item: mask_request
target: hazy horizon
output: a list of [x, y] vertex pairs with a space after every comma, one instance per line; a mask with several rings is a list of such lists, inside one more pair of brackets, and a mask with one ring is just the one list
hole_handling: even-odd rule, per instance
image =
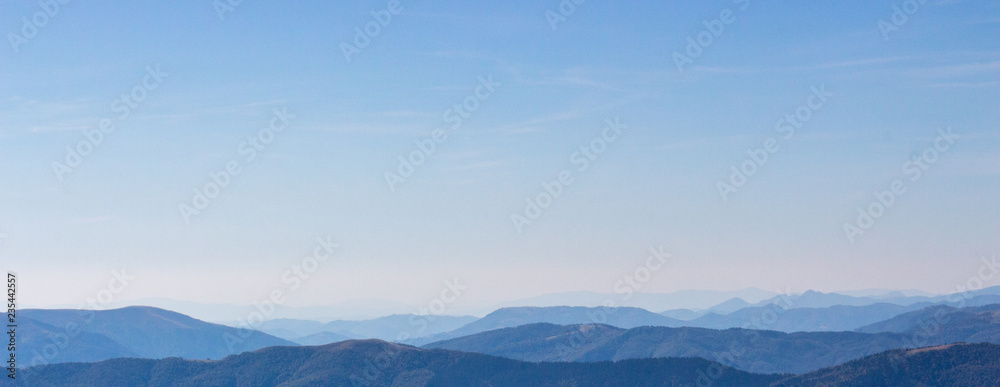
[[[394, 315], [430, 315], [482, 317], [502, 308], [517, 307], [548, 307], [559, 306], [582, 307], [628, 307], [645, 309], [654, 313], [673, 310], [707, 311], [730, 300], [739, 299], [750, 304], [757, 304], [773, 298], [786, 307], [797, 307], [793, 304], [782, 304], [784, 297], [801, 295], [814, 290], [795, 292], [774, 292], [753, 288], [726, 291], [690, 289], [667, 293], [601, 293], [589, 291], [549, 293], [526, 298], [513, 299], [490, 304], [478, 304], [470, 302], [447, 303], [443, 310], [435, 310], [429, 305], [417, 305], [382, 299], [355, 300], [329, 304], [301, 305], [278, 304], [273, 310], [259, 302], [248, 304], [210, 303], [193, 300], [180, 300], [165, 298], [148, 298], [115, 300], [109, 303], [100, 303], [97, 296], [83, 303], [42, 305], [19, 305], [23, 309], [72, 309], [105, 310], [134, 306], [147, 306], [173, 311], [206, 321], [240, 326], [248, 314], [263, 310], [270, 310], [266, 319], [292, 319], [321, 321], [374, 319]], [[963, 299], [971, 297], [963, 291], [951, 293], [931, 293], [910, 289], [860, 289], [820, 293], [845, 295], [879, 300], [898, 294], [908, 297], [963, 296]]]

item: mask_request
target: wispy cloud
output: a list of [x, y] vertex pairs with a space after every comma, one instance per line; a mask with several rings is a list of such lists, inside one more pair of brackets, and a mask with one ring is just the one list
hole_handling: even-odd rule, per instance
[[70, 222], [74, 224], [87, 224], [102, 223], [110, 221], [115, 218], [112, 216], [98, 216], [96, 217], [71, 219]]
[[519, 134], [537, 131], [546, 124], [574, 119], [582, 116], [582, 111], [576, 110], [572, 111], [566, 111], [535, 117], [519, 122], [498, 127], [491, 130], [492, 131], [510, 134]]
[[362, 123], [344, 123], [342, 124], [335, 124], [318, 126], [305, 127], [301, 130], [308, 131], [328, 132], [341, 133], [374, 134], [384, 134], [410, 136], [412, 137], [428, 135], [433, 128], [421, 125], [372, 124]]
[[910, 76], [943, 78], [989, 74], [996, 74], [1000, 75], [1000, 61], [995, 61], [991, 62], [979, 62], [955, 64], [908, 69], [904, 73]]
[[769, 72], [804, 71], [808, 71], [836, 69], [874, 67], [889, 64], [920, 59], [923, 57], [915, 56], [893, 56], [891, 57], [884, 57], [864, 58], [807, 64], [789, 66], [767, 67], [733, 66], [695, 66], [684, 72], [686, 73], [727, 74], [743, 74]]
[[831, 62], [812, 65], [791, 67], [786, 69], [793, 70], [803, 70], [826, 69], [858, 67], [864, 67], [915, 60], [922, 58], [915, 56], [894, 56], [892, 57], [886, 57], [866, 58]]
[[980, 82], [950, 82], [936, 83], [932, 84], [933, 87], [950, 88], [1000, 88], [1000, 81], [984, 81]]
[[665, 144], [659, 146], [655, 149], [668, 151], [677, 150], [682, 150], [691, 149], [696, 147], [705, 143], [706, 142], [693, 140], [689, 140], [687, 141], [683, 141]]
[[700, 138], [678, 141], [656, 146], [655, 149], [668, 151], [677, 150], [684, 150], [705, 147], [717, 146], [729, 144], [736, 145], [759, 139], [760, 135], [729, 135], [727, 136], [712, 136]]
[[33, 132], [44, 132], [67, 131], [76, 131], [80, 130], [89, 129], [93, 126], [89, 125], [83, 125], [61, 124], [52, 124], [54, 125], [36, 126], [32, 127], [27, 130]]
[[491, 169], [505, 164], [500, 161], [492, 160], [494, 161], [486, 161], [474, 163], [455, 166], [450, 169], [456, 171], [480, 171], [486, 169]]
[[424, 118], [433, 117], [435, 114], [427, 112], [412, 110], [391, 110], [387, 111], [380, 112], [377, 114], [384, 117], [399, 118]]
[[247, 113], [251, 113], [255, 114], [260, 112], [262, 108], [282, 106], [287, 104], [288, 100], [279, 99], [274, 100], [258, 101], [222, 106], [212, 107], [204, 109], [201, 113], [208, 114], [226, 114]]

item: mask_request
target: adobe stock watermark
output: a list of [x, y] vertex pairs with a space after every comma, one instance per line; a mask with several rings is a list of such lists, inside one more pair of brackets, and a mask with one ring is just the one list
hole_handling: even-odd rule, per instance
[[158, 88], [161, 83], [168, 77], [169, 73], [161, 71], [159, 65], [146, 67], [146, 73], [141, 82], [132, 88], [128, 93], [124, 93], [110, 104], [112, 112], [119, 113], [116, 119], [110, 118], [103, 118], [99, 120], [97, 129], [84, 129], [84, 139], [78, 142], [75, 147], [67, 146], [64, 162], [54, 161], [51, 166], [57, 179], [62, 182], [65, 174], [74, 172], [83, 163], [84, 159], [88, 156], [103, 143], [105, 136], [110, 134], [116, 130], [116, 125], [128, 118], [133, 110], [141, 106], [140, 104], [146, 100], [150, 92]]
[[415, 315], [411, 316], [409, 320], [409, 324], [417, 328], [415, 334], [413, 335], [406, 331], [402, 332], [397, 336], [396, 340], [402, 342], [407, 340], [412, 337], [419, 337], [419, 335], [426, 331], [430, 324], [436, 320], [435, 316], [439, 316], [444, 314], [450, 305], [457, 301], [460, 296], [469, 288], [461, 283], [457, 277], [449, 281], [444, 279], [442, 282], [444, 286], [441, 291], [439, 297], [432, 300], [425, 306], [419, 307]]
[[[620, 297], [621, 304], [617, 302], [610, 296], [602, 303], [601, 307], [590, 310], [586, 313], [588, 318], [592, 324], [603, 324], [607, 322], [609, 315], [614, 314], [614, 307], [623, 304], [629, 300], [633, 294], [641, 289], [643, 285], [650, 281], [655, 273], [662, 269], [667, 263], [668, 259], [672, 258], [672, 254], [666, 252], [662, 244], [656, 249], [649, 247], [649, 252], [644, 261], [635, 267], [630, 274], [623, 275], [621, 279], [615, 282], [613, 289]], [[568, 356], [581, 346], [585, 345], [591, 338], [591, 331], [587, 329], [579, 329], [570, 335], [568, 344], [559, 344], [555, 349], [558, 359], [565, 361], [570, 360]]]
[[384, 28], [388, 27], [395, 15], [399, 15], [404, 10], [399, 0], [389, 0], [384, 9], [370, 11], [371, 20], [367, 22], [361, 27], [355, 27], [355, 36], [351, 42], [341, 41], [340, 48], [342, 53], [346, 61], [350, 63], [353, 56], [358, 54], [370, 45], [372, 41], [380, 35]]
[[[574, 171], [571, 167], [558, 172], [554, 180], [541, 182], [541, 191], [533, 197], [524, 198], [526, 204], [523, 213], [511, 213], [510, 218], [518, 234], [523, 234], [525, 227], [534, 223], [563, 193], [565, 189], [575, 182]], [[598, 136], [593, 137], [588, 143], [580, 146], [578, 150], [571, 153], [568, 162], [575, 167], [576, 173], [581, 173], [589, 168], [591, 164], [608, 149], [609, 144], [616, 142], [622, 132], [627, 126], [620, 123], [619, 118], [615, 117], [614, 122], [610, 119], [605, 120], [605, 125]]]
[[[42, 346], [41, 352], [32, 350], [28, 368], [48, 364], [54, 360], [70, 345], [73, 339], [81, 333], [81, 326], [92, 323], [96, 315], [96, 311], [103, 310], [112, 303], [117, 295], [125, 291], [136, 277], [127, 273], [125, 269], [112, 271], [106, 287], [87, 297], [76, 307], [78, 318], [61, 325], [62, 330], [48, 337], [49, 342]], [[24, 373], [25, 378], [31, 373]]]
[[[455, 278], [451, 281], [443, 280], [444, 287], [441, 292], [439, 297], [428, 302], [427, 307], [419, 308], [416, 315], [412, 315], [409, 320], [410, 325], [417, 328], [413, 335], [408, 329], [400, 331], [396, 338], [396, 342], [403, 342], [413, 337], [419, 337], [434, 321], [436, 316], [442, 315], [447, 309], [449, 305], [457, 301], [468, 287], [459, 283], [459, 278]], [[354, 386], [367, 386], [375, 384], [392, 364], [399, 352], [396, 346], [388, 345], [385, 350], [374, 356], [365, 359], [365, 364], [360, 376], [352, 374], [349, 378]]]
[[732, 166], [728, 183], [720, 179], [715, 184], [722, 200], [726, 203], [730, 194], [735, 193], [747, 183], [748, 179], [756, 174], [767, 162], [771, 156], [780, 150], [779, 140], [789, 140], [812, 118], [814, 113], [822, 108], [833, 94], [826, 91], [824, 84], [818, 87], [814, 86], [810, 88], [811, 92], [803, 104], [797, 107], [793, 113], [789, 113], [777, 121], [774, 130], [783, 135], [781, 139], [772, 137], [765, 140], [761, 147], [747, 150], [747, 158], [737, 166]]
[[902, 179], [892, 180], [887, 190], [877, 190], [873, 192], [874, 200], [867, 206], [857, 208], [858, 216], [855, 223], [846, 222], [843, 225], [843, 229], [850, 244], [854, 244], [857, 237], [862, 235], [875, 224], [875, 221], [879, 219], [894, 205], [896, 200], [907, 192], [908, 184], [916, 183], [931, 166], [938, 161], [941, 155], [949, 150], [957, 137], [950, 127], [945, 130], [939, 129], [938, 134], [931, 146], [913, 156], [902, 165], [902, 174], [909, 177], [907, 182]]
[[[233, 158], [222, 168], [217, 171], [207, 173], [209, 180], [202, 188], [194, 188], [190, 204], [181, 202], [178, 206], [179, 212], [186, 224], [190, 224], [192, 217], [200, 215], [224, 189], [228, 187], [234, 177], [238, 176], [242, 171], [243, 166], [237, 158]], [[283, 132], [295, 116], [287, 113], [287, 108], [274, 109], [268, 126], [260, 130], [254, 135], [249, 137], [238, 145], [236, 149], [238, 154], [244, 156], [243, 161], [248, 165], [257, 158], [275, 138], [277, 134]]]
[[224, 21], [226, 14], [234, 12], [245, 0], [213, 0], [212, 5], [218, 16], [220, 20]]
[[[957, 284], [953, 293], [948, 296], [947, 303], [955, 304], [955, 308], [963, 308], [968, 300], [974, 297], [972, 292], [983, 289], [1000, 274], [1000, 263], [995, 255], [990, 259], [981, 256], [982, 265], [963, 283]], [[950, 321], [946, 308], [938, 308], [933, 315], [918, 321], [916, 325], [919, 330], [908, 335], [903, 344], [910, 348], [918, 348], [930, 345], [946, 344], [935, 340], [936, 336], [942, 332], [944, 325]], [[889, 361], [893, 368], [898, 370], [901, 365], [905, 360], [904, 352], [899, 352]]]
[[324, 238], [317, 238], [312, 254], [303, 258], [284, 271], [280, 277], [281, 281], [285, 286], [274, 288], [268, 294], [267, 298], [253, 301], [254, 310], [249, 313], [244, 317], [238, 318], [238, 329], [235, 335], [228, 332], [224, 333], [222, 337], [230, 353], [236, 353], [239, 346], [255, 332], [254, 327], [273, 317], [277, 309], [287, 301], [286, 296], [297, 291], [309, 277], [331, 258], [340, 245], [333, 242], [331, 235]]
[[[700, 57], [708, 47], [714, 43], [715, 39], [721, 36], [726, 31], [726, 26], [735, 22], [737, 13], [729, 8], [724, 8], [719, 13], [719, 17], [711, 20], [703, 21], [704, 29], [696, 34], [693, 39], [690, 35], [686, 37], [687, 45], [683, 53], [675, 51], [672, 56], [673, 60], [678, 72], [684, 72], [684, 66], [694, 63], [694, 60]], [[733, 0], [733, 3], [738, 5], [739, 12], [744, 12], [750, 7], [750, 0]]]
[[41, 29], [48, 25], [51, 20], [61, 11], [63, 5], [69, 4], [70, 0], [44, 0], [38, 2], [40, 10], [34, 13], [30, 19], [26, 16], [22, 16], [22, 24], [20, 33], [14, 32], [9, 32], [7, 36], [10, 44], [15, 53], [19, 53], [20, 47], [26, 44], [38, 34]]
[[451, 108], [446, 109], [442, 115], [444, 122], [452, 124], [448, 129], [436, 128], [426, 137], [415, 141], [415, 148], [405, 156], [397, 156], [398, 162], [396, 172], [384, 171], [384, 178], [391, 192], [395, 192], [398, 185], [404, 182], [413, 175], [417, 168], [425, 163], [436, 151], [438, 146], [448, 139], [447, 131], [453, 132], [459, 130], [466, 119], [479, 109], [482, 103], [490, 98], [502, 84], [493, 80], [492, 73], [488, 77], [478, 77], [479, 84], [475, 86], [473, 93], [464, 98], [462, 102], [454, 104]]
[[888, 21], [881, 19], [875, 24], [882, 36], [884, 41], [888, 41], [890, 37], [889, 34], [897, 31], [909, 21], [911, 16], [917, 13], [926, 2], [926, 0], [904, 0], [901, 5], [893, 4], [891, 13]]
[[570, 16], [576, 12], [578, 6], [582, 5], [587, 0], [561, 0], [555, 10], [548, 10], [545, 12], [545, 16], [552, 30], [555, 31], [558, 23], [565, 22]]
[[713, 385], [715, 381], [723, 375], [722, 365], [737, 367], [737, 359], [746, 355], [747, 346], [753, 344], [760, 339], [760, 331], [765, 331], [776, 323], [783, 313], [792, 308], [794, 302], [790, 297], [790, 288], [783, 292], [779, 292], [780, 303], [772, 303], [764, 306], [759, 315], [752, 317], [741, 325], [741, 333], [750, 343], [745, 343], [741, 340], [732, 340], [729, 344], [727, 350], [716, 355], [716, 362], [708, 366], [703, 370], [696, 371], [697, 377], [695, 386], [706, 387]]

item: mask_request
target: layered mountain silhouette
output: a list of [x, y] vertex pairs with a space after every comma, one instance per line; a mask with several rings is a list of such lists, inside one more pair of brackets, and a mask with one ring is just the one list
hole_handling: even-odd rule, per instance
[[[625, 329], [599, 324], [568, 325], [532, 324], [484, 332], [427, 344], [424, 348], [438, 348], [481, 353], [529, 361], [602, 361], [638, 358], [695, 356], [717, 361], [747, 371], [770, 373], [805, 373], [887, 350], [963, 342], [984, 342], [1000, 344], [1000, 304], [981, 307], [954, 308], [945, 306], [934, 306], [889, 320], [863, 329], [867, 332], [801, 332], [789, 333], [762, 330], [734, 329], [721, 330], [686, 327], [644, 327]], [[925, 330], [925, 326], [934, 326], [933, 330]]]
[[838, 294], [808, 291], [800, 295], [780, 296], [749, 306], [726, 312], [746, 303], [736, 299], [727, 301], [706, 311], [693, 311], [673, 310], [662, 312], [665, 316], [677, 318], [691, 316], [681, 325], [716, 329], [743, 328], [774, 330], [786, 332], [813, 331], [844, 331], [855, 330], [908, 312], [920, 310], [933, 305], [966, 306], [979, 306], [1000, 303], [1000, 287], [993, 287], [960, 295], [942, 296], [905, 296], [900, 293], [891, 293], [878, 297], [856, 297]]
[[[451, 331], [459, 328], [478, 319], [471, 316], [443, 316], [403, 314], [396, 314], [374, 319], [362, 320], [337, 320], [325, 323], [315, 321], [292, 319], [277, 319], [266, 321], [255, 327], [262, 331], [289, 340], [305, 344], [315, 345], [332, 343], [338, 341], [350, 339], [378, 339], [388, 341], [399, 341], [401, 336], [408, 338], [418, 338]], [[323, 342], [322, 338], [339, 339], [339, 340]]]
[[532, 324], [517, 327], [491, 331], [425, 345], [424, 348], [438, 348], [494, 355], [529, 361], [567, 361], [590, 362], [645, 358], [684, 357], [699, 357], [723, 363], [742, 370], [761, 373], [806, 373], [869, 355], [905, 346], [906, 335], [892, 333], [868, 334], [853, 332], [813, 332], [789, 333], [738, 329], [718, 330], [695, 328], [644, 327], [624, 329], [603, 325], [574, 325]]
[[546, 323], [563, 325], [572, 324], [587, 324], [600, 323], [622, 328], [629, 328], [641, 326], [681, 326], [685, 323], [680, 320], [674, 319], [639, 308], [627, 307], [564, 307], [517, 307], [501, 308], [479, 319], [452, 331], [414, 340], [413, 344], [422, 344], [459, 337], [502, 328], [513, 327], [535, 323]]
[[943, 305], [929, 307], [921, 310], [903, 314], [887, 320], [860, 328], [858, 332], [893, 332], [906, 334], [912, 338], [919, 346], [924, 340], [942, 343], [957, 342], [981, 342], [1000, 343], [1000, 303], [978, 307], [957, 308]]
[[753, 304], [753, 306], [764, 306], [772, 304], [781, 305], [785, 308], [819, 308], [835, 306], [863, 306], [882, 303], [901, 305], [909, 305], [921, 303], [934, 304], [956, 303], [963, 299], [968, 300], [979, 297], [977, 301], [969, 301], [962, 306], [981, 305], [996, 303], [1000, 303], [1000, 285], [957, 294], [932, 296], [915, 295], [910, 297], [898, 292], [885, 294], [880, 296], [853, 296], [837, 293], [825, 293], [811, 290], [795, 295], [779, 295], [763, 301]]
[[100, 385], [145, 386], [350, 386], [354, 385], [377, 386], [607, 386], [618, 385], [641, 386], [689, 386], [701, 383], [710, 383], [714, 386], [767, 386], [787, 375], [758, 375], [736, 370], [702, 359], [694, 358], [650, 359], [594, 363], [531, 363], [479, 354], [442, 350], [431, 350], [373, 340], [357, 341], [353, 340], [323, 346], [307, 347], [273, 347], [231, 356], [219, 361], [195, 361], [172, 358], [156, 360], [146, 359], [116, 359], [93, 363], [56, 364], [32, 368], [22, 374], [14, 386], [81, 386]]
[[356, 385], [379, 386], [617, 386], [760, 386], [787, 387], [812, 386], [994, 386], [1000, 378], [1000, 346], [993, 344], [954, 344], [916, 349], [891, 350], [802, 375], [752, 374], [699, 358], [636, 359], [613, 362], [579, 363], [532, 363], [479, 354], [442, 350], [423, 349], [375, 340], [353, 341], [309, 347], [271, 347], [214, 361], [195, 361], [176, 358], [158, 359], [116, 359], [93, 363], [54, 364], [23, 370], [13, 386], [84, 386], [105, 385], [164, 386], [313, 386], [320, 385], [343, 386]]
[[[992, 360], [972, 361], [973, 356], [995, 356], [1000, 340], [1000, 304], [960, 307], [922, 302], [908, 305], [884, 304], [785, 309], [775, 304], [741, 308], [727, 315], [721, 326], [742, 321], [757, 321], [763, 329], [717, 329], [683, 326], [718, 315], [711, 313], [687, 322], [637, 308], [537, 307], [502, 308], [482, 318], [398, 315], [373, 320], [320, 322], [300, 320], [272, 320], [259, 325], [295, 338], [296, 343], [257, 331], [209, 323], [163, 309], [136, 307], [99, 311], [61, 310], [24, 310], [19, 313], [19, 362], [22, 385], [444, 385], [818, 385], [829, 384], [976, 385], [994, 376], [998, 365]], [[376, 340], [354, 340], [353, 335], [397, 335], [406, 331], [428, 332], [435, 323], [438, 334], [409, 340], [444, 339], [419, 347]], [[810, 326], [838, 330], [882, 317], [889, 317], [849, 331], [825, 332], [780, 332]], [[977, 294], [950, 305], [974, 305], [991, 300], [991, 294]], [[733, 300], [725, 305], [736, 307], [742, 304]]]
[[95, 311], [26, 309], [19, 312], [19, 343], [18, 352], [21, 366], [50, 363], [92, 361], [124, 357], [158, 358], [177, 357], [192, 359], [220, 359], [228, 355], [271, 346], [297, 344], [260, 332], [208, 323], [178, 313], [151, 307], [127, 307], [120, 309]]
[[834, 306], [818, 308], [796, 308], [786, 309], [776, 305], [760, 306], [743, 308], [727, 314], [708, 313], [684, 324], [689, 326], [715, 329], [740, 328], [749, 328], [775, 330], [784, 332], [817, 331], [849, 331], [905, 313], [923, 308], [927, 304], [915, 304], [906, 306], [884, 303], [861, 306]]

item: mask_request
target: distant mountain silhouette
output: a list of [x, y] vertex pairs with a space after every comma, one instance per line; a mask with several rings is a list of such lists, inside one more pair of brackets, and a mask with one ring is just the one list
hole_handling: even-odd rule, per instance
[[320, 332], [300, 337], [293, 340], [295, 342], [302, 345], [311, 346], [324, 345], [354, 339], [337, 333], [329, 332]]
[[[288, 340], [294, 340], [298, 338], [326, 331], [325, 324], [318, 321], [294, 319], [282, 318], [267, 320], [257, 324], [255, 328], [260, 331]], [[338, 333], [346, 336], [346, 333]]]
[[[426, 344], [424, 348], [438, 348], [481, 353], [529, 361], [598, 361], [637, 358], [694, 356], [721, 362], [746, 371], [770, 373], [805, 373], [887, 350], [964, 342], [983, 342], [1000, 344], [1000, 305], [959, 308], [938, 305], [929, 307], [862, 328], [860, 332], [805, 332], [785, 333], [773, 331], [734, 329], [721, 330], [686, 327], [644, 327], [624, 329], [598, 324], [567, 325], [533, 324], [484, 332]], [[870, 307], [833, 307], [816, 309], [821, 311], [864, 310]], [[794, 316], [809, 316], [812, 309], [784, 311]], [[738, 352], [744, 355], [729, 356]]]
[[708, 308], [707, 312], [712, 312], [716, 313], [725, 314], [733, 312], [751, 306], [751, 304], [747, 302], [740, 298], [733, 298], [726, 301]]
[[707, 314], [690, 321], [687, 325], [691, 326], [715, 329], [744, 328], [775, 330], [784, 332], [851, 331], [866, 325], [885, 320], [926, 306], [926, 304], [917, 304], [906, 306], [884, 303], [861, 306], [834, 306], [818, 308], [804, 308], [784, 309], [777, 305], [759, 306], [744, 308], [725, 315], [714, 313]]
[[683, 326], [685, 322], [648, 311], [644, 309], [627, 307], [578, 307], [559, 306], [555, 307], [519, 307], [501, 308], [480, 319], [452, 331], [427, 337], [420, 340], [415, 340], [414, 343], [421, 344], [469, 335], [496, 329], [512, 327], [535, 323], [548, 323], [561, 325], [576, 324], [589, 324], [600, 323], [622, 328], [629, 328], [641, 326]]
[[687, 309], [672, 309], [659, 313], [662, 315], [671, 318], [684, 321], [689, 321], [699, 317], [709, 312], [706, 311], [698, 311]]
[[[966, 301], [962, 306], [982, 305], [996, 303], [1000, 303], [1000, 286], [986, 288], [967, 292], [960, 296], [956, 294], [933, 296], [907, 296], [899, 292], [886, 294], [879, 296], [858, 297], [836, 293], [826, 293], [810, 290], [798, 295], [779, 295], [763, 301], [753, 304], [753, 306], [764, 306], [772, 304], [777, 304], [787, 309], [802, 308], [819, 308], [835, 306], [863, 306], [881, 303], [887, 303], [906, 306], [921, 303], [927, 303], [924, 305], [952, 303], [959, 297], [963, 297]], [[969, 300], [973, 298], [978, 298], [978, 300]]]
[[373, 338], [388, 341], [397, 341], [402, 333], [411, 338], [418, 338], [454, 330], [479, 319], [472, 316], [441, 316], [402, 314], [397, 314], [374, 319], [358, 321], [348, 321], [342, 320], [334, 321], [324, 324], [324, 329], [333, 332], [346, 332], [364, 338]]
[[715, 386], [767, 386], [787, 375], [755, 375], [696, 358], [652, 359], [594, 363], [530, 363], [479, 354], [440, 350], [429, 350], [374, 340], [348, 341], [318, 347], [272, 347], [228, 357], [218, 361], [194, 361], [171, 358], [158, 360], [138, 359], [117, 359], [94, 363], [55, 364], [28, 369], [13, 385], [18, 386], [80, 386], [103, 385], [139, 386], [348, 386], [355, 385], [380, 386], [690, 386], [705, 382]]
[[438, 348], [487, 354], [529, 361], [577, 361], [588, 362], [644, 358], [679, 357], [699, 357], [723, 363], [745, 371], [764, 373], [794, 373], [799, 374], [842, 363], [846, 361], [905, 346], [906, 336], [892, 333], [868, 334], [852, 332], [825, 332], [791, 333], [737, 329], [717, 330], [698, 328], [641, 327], [628, 330], [604, 325], [575, 325], [531, 324], [522, 326], [485, 332], [449, 340], [427, 344], [423, 348]]
[[705, 290], [683, 290], [667, 293], [634, 292], [627, 300], [623, 300], [621, 294], [611, 293], [601, 293], [585, 291], [554, 293], [546, 294], [504, 302], [497, 306], [502, 307], [517, 307], [526, 306], [537, 307], [570, 306], [598, 307], [606, 305], [609, 300], [614, 300], [617, 306], [634, 307], [659, 311], [673, 309], [682, 309], [703, 310], [732, 298], [739, 298], [756, 302], [773, 297], [776, 293], [754, 288], [747, 288], [739, 290], [727, 291]]
[[[364, 320], [337, 320], [325, 323], [315, 321], [292, 319], [277, 319], [265, 321], [257, 326], [258, 330], [289, 340], [299, 342], [303, 337], [325, 332], [338, 335], [347, 339], [366, 339], [371, 338], [389, 341], [399, 341], [400, 335], [405, 335], [407, 339], [424, 337], [454, 330], [478, 319], [472, 316], [425, 315], [401, 314], [396, 314], [374, 319]], [[313, 336], [312, 340], [325, 336]], [[315, 342], [316, 345], [330, 343], [323, 343]], [[330, 335], [324, 337], [336, 337]]]
[[797, 386], [937, 386], [964, 387], [995, 386], [1000, 384], [1000, 346], [993, 344], [956, 344], [936, 347], [905, 350], [894, 350], [870, 356], [837, 366], [790, 378], [774, 383], [774, 387]]
[[863, 327], [857, 331], [870, 333], [881, 332], [893, 332], [907, 334], [918, 346], [926, 344], [961, 342], [987, 342], [1000, 344], [1000, 304], [977, 307], [956, 308], [942, 305], [929, 307], [921, 310], [900, 315], [888, 320]]
[[22, 325], [19, 330], [21, 366], [43, 363], [94, 361], [120, 357], [135, 357], [152, 358], [181, 357], [191, 359], [219, 359], [228, 355], [275, 345], [293, 345], [297, 344], [260, 332], [240, 329], [201, 321], [175, 312], [149, 307], [128, 307], [119, 309], [95, 311], [24, 309], [18, 315]]
[[[92, 362], [119, 357], [137, 357], [138, 355], [129, 348], [104, 335], [88, 332], [79, 332], [71, 337], [67, 334], [65, 326], [58, 327], [29, 318], [24, 314], [29, 310], [25, 310], [18, 314], [18, 328], [17, 333], [18, 347], [17, 354], [20, 358], [18, 366], [27, 366], [29, 361], [34, 358], [42, 359], [36, 364], [44, 364], [44, 362]], [[46, 359], [44, 353], [50, 353], [51, 357]]]
[[[1000, 303], [1000, 295], [991, 294], [999, 288], [988, 288], [980, 291], [967, 293], [964, 299], [956, 295], [931, 297], [919, 296], [896, 298], [893, 293], [888, 293], [877, 299], [807, 291], [801, 295], [773, 299], [728, 313], [721, 311], [739, 305], [739, 301], [728, 301], [714, 311], [710, 311], [687, 321], [684, 326], [718, 329], [737, 328], [767, 329], [788, 332], [811, 331], [850, 331], [909, 312], [919, 310], [932, 305], [977, 306]], [[823, 306], [843, 302], [847, 304]], [[925, 301], [912, 302], [921, 298]]]

